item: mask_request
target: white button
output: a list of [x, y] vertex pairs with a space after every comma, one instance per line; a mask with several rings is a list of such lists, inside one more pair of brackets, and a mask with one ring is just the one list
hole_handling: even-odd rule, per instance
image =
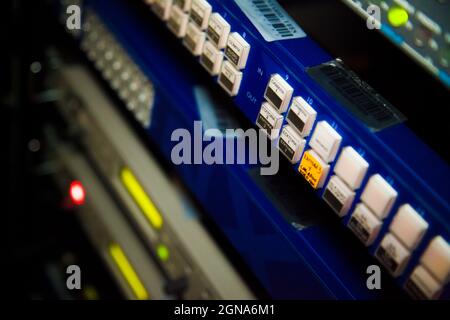
[[440, 236], [436, 236], [430, 243], [428, 247], [424, 253], [421, 258], [421, 262], [433, 275], [439, 281], [444, 284], [448, 282], [450, 275], [450, 247], [446, 240]]
[[335, 167], [334, 172], [347, 183], [348, 186], [354, 190], [358, 189], [360, 187], [369, 166], [368, 162], [363, 158], [351, 147], [345, 147], [342, 151], [338, 159]]
[[353, 202], [355, 194], [338, 176], [333, 176], [330, 180], [328, 184], [322, 197], [339, 216], [341, 217], [345, 216], [348, 212]]
[[207, 35], [210, 40], [220, 49], [224, 48], [226, 46], [228, 37], [231, 29], [230, 25], [221, 15], [217, 13], [213, 13], [210, 18], [207, 31]]
[[339, 148], [342, 138], [326, 121], [320, 121], [317, 125], [309, 144], [322, 158], [325, 162], [329, 163], [333, 161]]
[[267, 86], [265, 92], [264, 96], [267, 101], [281, 113], [286, 111], [293, 93], [293, 88], [278, 74], [276, 74], [271, 77]]
[[153, 3], [152, 9], [156, 14], [159, 18], [165, 21], [169, 19], [171, 9], [173, 1], [171, 0], [157, 0]]
[[411, 251], [415, 249], [421, 240], [426, 231], [428, 227], [428, 223], [408, 204], [406, 204], [400, 207], [392, 222], [390, 226], [390, 231], [395, 234], [398, 239]]
[[190, 10], [191, 6], [191, 0], [174, 0], [174, 4], [176, 5], [182, 10], [186, 12], [188, 12]]
[[296, 163], [300, 161], [300, 158], [306, 144], [306, 140], [301, 137], [293, 128], [288, 125], [286, 125], [283, 129], [281, 133], [280, 138], [278, 142], [278, 147], [284, 155], [288, 158], [291, 163]]
[[219, 76], [218, 81], [221, 87], [231, 96], [235, 96], [238, 94], [242, 78], [242, 72], [236, 70], [234, 66], [228, 61], [223, 61], [221, 71]]
[[258, 115], [257, 121], [256, 122], [257, 126], [264, 130], [270, 139], [272, 140], [276, 139], [279, 135], [281, 127], [283, 120], [283, 116], [278, 113], [271, 105], [266, 102], [264, 102]]
[[223, 59], [223, 52], [215, 47], [210, 41], [206, 41], [206, 42], [203, 49], [203, 53], [200, 59], [200, 62], [210, 74], [214, 76], [219, 74], [221, 66]]
[[246, 65], [250, 49], [248, 42], [243, 39], [241, 35], [236, 32], [234, 32], [229, 35], [227, 42], [227, 45], [225, 51], [225, 56], [239, 69], [244, 69]]
[[192, 54], [196, 56], [200, 56], [203, 50], [203, 46], [205, 42], [206, 37], [205, 33], [200, 30], [194, 23], [190, 22], [189, 22], [187, 27], [186, 34], [186, 35], [183, 40], [184, 45], [189, 49]]
[[286, 119], [300, 134], [301, 136], [305, 137], [309, 135], [316, 119], [317, 113], [302, 97], [299, 96], [294, 98]]
[[410, 257], [410, 253], [401, 243], [396, 237], [389, 232], [383, 239], [381, 243], [376, 252], [377, 257], [395, 278], [403, 272]]
[[442, 285], [434, 279], [434, 277], [422, 266], [417, 266], [404, 286], [409, 291], [414, 298], [422, 300], [425, 299], [437, 299], [442, 289]]
[[394, 203], [397, 196], [397, 191], [390, 186], [379, 174], [374, 174], [369, 180], [361, 196], [362, 201], [379, 217], [377, 218], [383, 219], [387, 216], [391, 209]]
[[167, 24], [169, 28], [178, 38], [183, 38], [186, 34], [187, 27], [189, 20], [189, 15], [181, 10], [178, 6], [173, 6]]
[[204, 30], [207, 28], [209, 19], [210, 16], [212, 11], [212, 7], [207, 1], [203, 0], [192, 0], [191, 8], [190, 11], [190, 15], [191, 19], [195, 22], [200, 29]]
[[348, 224], [348, 226], [355, 234], [366, 246], [370, 246], [374, 241], [378, 235], [382, 225], [382, 223], [364, 204], [360, 203], [356, 206], [354, 211]]

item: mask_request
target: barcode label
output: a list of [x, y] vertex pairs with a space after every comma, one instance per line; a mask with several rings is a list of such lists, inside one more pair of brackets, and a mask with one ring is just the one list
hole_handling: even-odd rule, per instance
[[374, 131], [378, 131], [391, 126], [402, 122], [406, 120], [405, 116], [380, 95], [366, 83], [360, 79], [351, 71], [346, 69], [344, 65], [337, 61], [327, 63], [308, 69], [308, 73], [326, 89], [345, 107]]
[[276, 0], [235, 0], [236, 3], [241, 9], [261, 34], [267, 42], [282, 40], [307, 37], [305, 33], [287, 13], [281, 7]]

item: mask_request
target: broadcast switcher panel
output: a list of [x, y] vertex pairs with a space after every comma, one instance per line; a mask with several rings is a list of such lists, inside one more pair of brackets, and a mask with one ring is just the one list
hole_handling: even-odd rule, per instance
[[[267, 136], [292, 165], [292, 171], [308, 183], [280, 184], [279, 188], [298, 189], [298, 197], [304, 196], [306, 185], [333, 210], [348, 230], [333, 236], [328, 227], [315, 222], [301, 226], [286, 219], [258, 181], [247, 168], [201, 166], [202, 174], [192, 166], [179, 166], [177, 170], [225, 232], [271, 295], [276, 298], [374, 298], [379, 293], [367, 291], [360, 269], [356, 270], [348, 251], [358, 241], [347, 240], [347, 234], [353, 233], [362, 244], [355, 247], [363, 254], [364, 249], [379, 262], [392, 277], [392, 282], [415, 298], [448, 299], [450, 292], [448, 285], [450, 271], [449, 220], [450, 213], [448, 180], [450, 176], [450, 168], [405, 125], [406, 118], [392, 105], [361, 80], [340, 61], [328, 55], [291, 19], [275, 1], [213, 1], [197, 0], [187, 1], [112, 1], [96, 0], [83, 3], [87, 12], [82, 33], [78, 35], [83, 49], [136, 117], [170, 158], [171, 130], [183, 126], [190, 129], [193, 121], [204, 118], [194, 90], [199, 81], [196, 70], [202, 66], [228, 95], [238, 109], [258, 127], [266, 131]], [[131, 92], [139, 90], [139, 79], [134, 79], [128, 60], [154, 83], [156, 95], [153, 102]], [[234, 221], [231, 226], [225, 215], [247, 215], [251, 222]], [[186, 50], [194, 57], [191, 61], [177, 60], [177, 50]], [[224, 203], [223, 195], [228, 192], [231, 198], [240, 200], [240, 204]], [[156, 31], [164, 25], [171, 31], [173, 39], [167, 39], [168, 32]], [[270, 234], [272, 242], [262, 241], [260, 232]], [[142, 2], [154, 13], [142, 12]], [[254, 230], [256, 224], [265, 232]], [[179, 44], [168, 44], [178, 38]], [[117, 55], [119, 47], [124, 51]]]

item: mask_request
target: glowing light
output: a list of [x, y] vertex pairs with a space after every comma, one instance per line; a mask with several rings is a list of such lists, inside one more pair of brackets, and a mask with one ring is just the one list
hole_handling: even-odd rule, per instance
[[85, 192], [83, 185], [78, 181], [73, 181], [70, 185], [69, 192], [72, 203], [76, 205], [80, 205], [84, 204], [86, 195]]
[[129, 193], [135, 201], [150, 223], [154, 228], [158, 230], [162, 227], [163, 223], [163, 219], [157, 208], [147, 194], [137, 179], [131, 171], [127, 168], [123, 168], [120, 175], [122, 182]]
[[149, 295], [136, 272], [123, 251], [119, 245], [114, 243], [109, 246], [109, 250], [110, 254], [124, 278], [132, 290], [138, 300], [145, 300], [149, 299]]
[[391, 25], [395, 27], [400, 27], [404, 25], [408, 22], [409, 18], [408, 12], [403, 8], [398, 6], [393, 6], [395, 7], [390, 8], [388, 12], [388, 20]]
[[160, 260], [164, 262], [165, 262], [169, 259], [170, 255], [170, 251], [169, 250], [165, 245], [161, 244], [157, 246], [157, 254]]

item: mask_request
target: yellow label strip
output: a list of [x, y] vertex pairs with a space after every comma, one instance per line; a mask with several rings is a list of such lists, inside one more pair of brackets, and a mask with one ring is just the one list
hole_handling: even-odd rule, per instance
[[313, 156], [309, 151], [306, 151], [303, 156], [298, 170], [313, 188], [317, 189], [321, 179], [323, 172], [323, 168], [320, 161]]
[[137, 204], [148, 220], [153, 227], [158, 230], [162, 227], [163, 223], [163, 219], [159, 211], [145, 191], [139, 182], [130, 169], [124, 167], [121, 171], [120, 175], [122, 182], [129, 193]]
[[137, 299], [141, 300], [145, 300], [149, 299], [149, 295], [131, 264], [121, 248], [118, 244], [111, 244], [109, 247], [109, 252], [114, 261], [125, 279], [134, 293]]

